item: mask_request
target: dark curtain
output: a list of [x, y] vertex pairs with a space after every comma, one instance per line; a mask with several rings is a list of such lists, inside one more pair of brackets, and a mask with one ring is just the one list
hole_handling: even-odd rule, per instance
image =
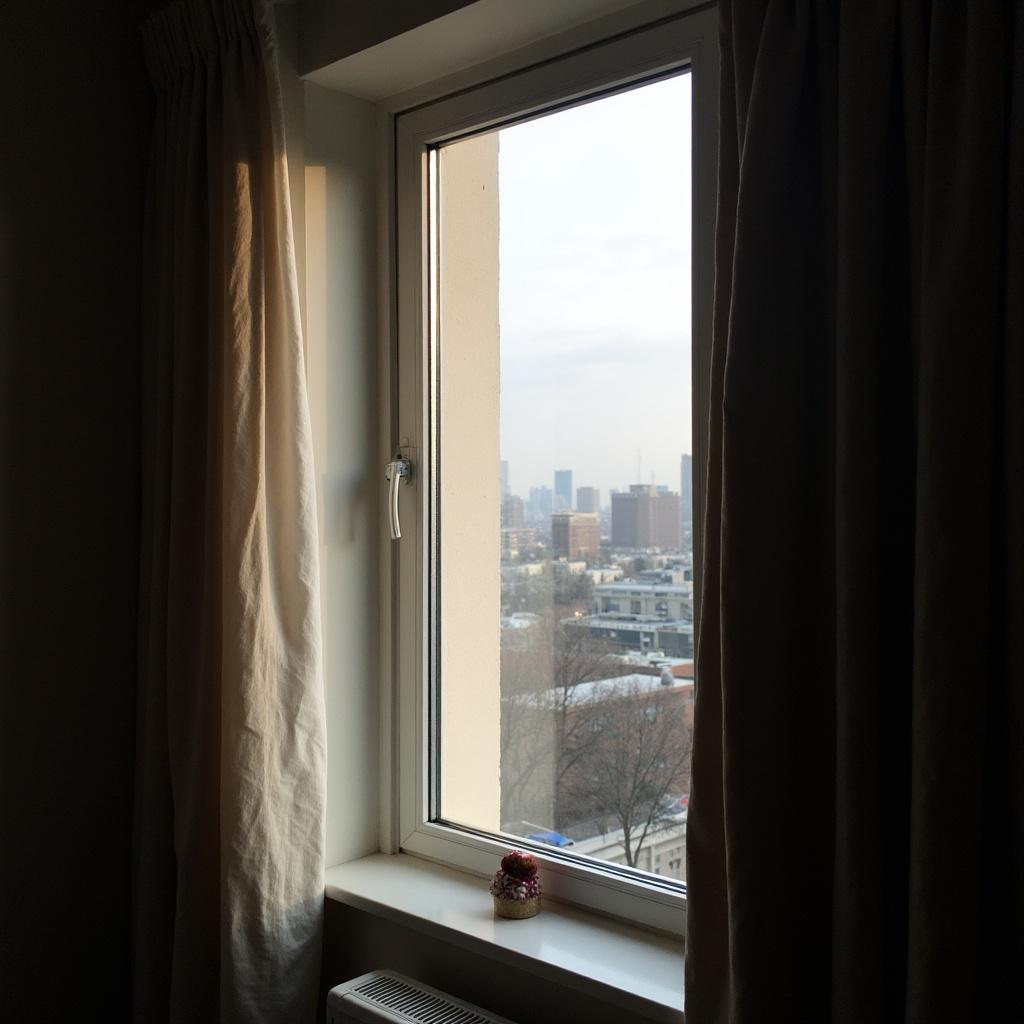
[[688, 825], [687, 1022], [999, 1022], [1024, 1020], [1024, 530], [1024, 6], [1018, 2], [851, 2], [736, 0], [720, 4], [722, 40], [721, 145], [715, 334], [692, 793]]

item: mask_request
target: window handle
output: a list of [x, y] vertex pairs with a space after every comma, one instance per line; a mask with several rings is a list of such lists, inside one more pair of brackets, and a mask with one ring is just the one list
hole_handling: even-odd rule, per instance
[[389, 518], [390, 536], [393, 541], [401, 538], [401, 530], [399, 514], [399, 485], [402, 479], [407, 479], [411, 478], [412, 466], [411, 461], [404, 457], [400, 457], [388, 463], [386, 469], [386, 477], [389, 482]]

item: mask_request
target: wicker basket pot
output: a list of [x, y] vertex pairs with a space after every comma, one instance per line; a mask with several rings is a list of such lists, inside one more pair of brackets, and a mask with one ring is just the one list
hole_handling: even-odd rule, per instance
[[495, 916], [511, 919], [523, 919], [530, 918], [536, 915], [540, 908], [540, 897], [536, 896], [521, 900], [508, 900], [494, 896], [493, 899]]

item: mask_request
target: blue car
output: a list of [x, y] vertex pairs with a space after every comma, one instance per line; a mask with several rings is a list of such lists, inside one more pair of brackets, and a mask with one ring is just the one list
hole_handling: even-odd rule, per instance
[[574, 845], [574, 841], [560, 833], [551, 831], [543, 831], [530, 834], [525, 838], [535, 841], [562, 848]]

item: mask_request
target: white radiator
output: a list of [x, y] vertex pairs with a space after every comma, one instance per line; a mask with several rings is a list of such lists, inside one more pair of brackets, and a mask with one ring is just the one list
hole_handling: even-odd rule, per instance
[[374, 971], [337, 986], [329, 992], [327, 1000], [327, 1024], [513, 1024], [506, 1019], [489, 1013], [477, 1007], [392, 971]]

